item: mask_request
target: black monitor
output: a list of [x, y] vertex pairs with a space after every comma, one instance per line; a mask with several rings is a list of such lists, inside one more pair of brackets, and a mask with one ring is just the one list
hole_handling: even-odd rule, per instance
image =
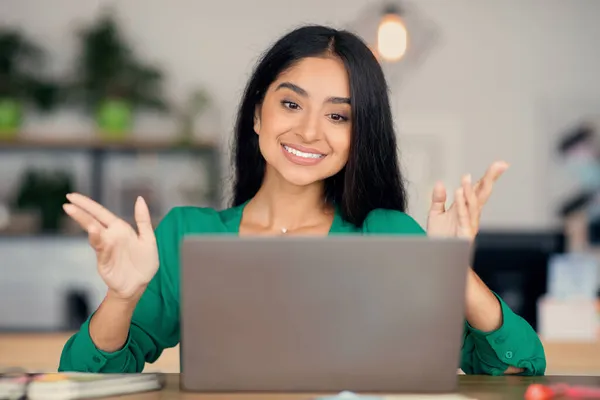
[[527, 321], [537, 332], [537, 303], [539, 298], [547, 292], [548, 263], [552, 255], [565, 252], [565, 238], [563, 232], [547, 230], [535, 232], [531, 231], [481, 231], [476, 240], [473, 268], [490, 289], [500, 295], [510, 308]]

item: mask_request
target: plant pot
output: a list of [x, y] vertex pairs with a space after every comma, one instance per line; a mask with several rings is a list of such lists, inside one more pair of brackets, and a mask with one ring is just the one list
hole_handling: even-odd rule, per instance
[[6, 140], [7, 139], [14, 139], [18, 134], [22, 120], [22, 108], [21, 104], [18, 100], [10, 98], [0, 98], [0, 139]]
[[128, 101], [116, 99], [111, 99], [103, 101], [98, 108], [97, 115], [97, 123], [100, 136], [105, 139], [114, 140], [119, 140], [127, 138], [131, 130], [132, 124], [132, 109], [131, 105]]

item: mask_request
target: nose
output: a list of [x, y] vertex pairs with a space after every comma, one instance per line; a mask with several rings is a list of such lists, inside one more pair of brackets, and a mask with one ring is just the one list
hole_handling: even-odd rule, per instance
[[307, 115], [303, 119], [301, 125], [298, 130], [298, 133], [302, 138], [305, 142], [313, 142], [317, 140], [320, 136], [319, 119], [317, 115]]

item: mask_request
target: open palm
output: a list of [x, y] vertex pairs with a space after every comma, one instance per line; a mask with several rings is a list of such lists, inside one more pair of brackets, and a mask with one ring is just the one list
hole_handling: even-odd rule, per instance
[[508, 166], [505, 162], [494, 162], [488, 169], [483, 177], [473, 186], [470, 175], [463, 177], [460, 188], [456, 190], [454, 201], [450, 207], [446, 208], [447, 194], [443, 183], [437, 183], [433, 191], [432, 202], [428, 217], [427, 232], [429, 236], [456, 237], [466, 238], [472, 240], [476, 235], [479, 229], [479, 223], [482, 209], [490, 197], [494, 183], [504, 173]]
[[96, 253], [98, 272], [110, 290], [120, 298], [127, 299], [139, 296], [156, 273], [159, 263], [157, 245], [148, 208], [144, 200], [140, 196], [135, 205], [135, 216], [138, 232], [130, 225], [99, 204], [84, 195], [74, 193], [66, 196], [70, 202], [63, 206], [65, 212], [79, 224], [88, 234], [90, 244]]

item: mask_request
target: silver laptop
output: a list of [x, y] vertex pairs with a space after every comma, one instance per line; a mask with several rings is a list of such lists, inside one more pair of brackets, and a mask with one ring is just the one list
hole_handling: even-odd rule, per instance
[[219, 237], [191, 236], [182, 243], [181, 277], [181, 385], [183, 390], [205, 392], [336, 392], [347, 390], [359, 392], [398, 392], [435, 393], [456, 391], [464, 321], [466, 273], [472, 255], [470, 245], [463, 240], [377, 236], [299, 237]]

